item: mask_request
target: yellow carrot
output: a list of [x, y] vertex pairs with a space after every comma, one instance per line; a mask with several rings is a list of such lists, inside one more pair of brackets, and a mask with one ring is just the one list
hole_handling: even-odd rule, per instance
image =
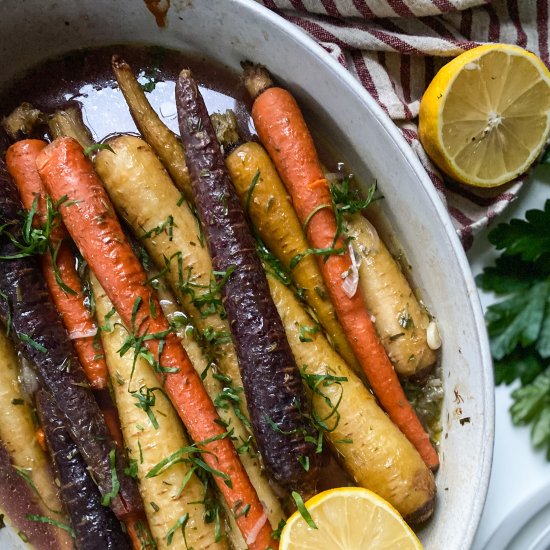
[[372, 490], [387, 500], [411, 523], [418, 523], [427, 519], [433, 512], [436, 486], [434, 476], [414, 447], [386, 415], [360, 380], [332, 348], [321, 333], [307, 330], [315, 324], [291, 291], [273, 276], [268, 276], [271, 294], [285, 327], [286, 334], [297, 363], [303, 366], [303, 374], [316, 416], [327, 425], [326, 437], [339, 460], [358, 485]]
[[205, 506], [201, 503], [204, 497], [203, 485], [192, 470], [192, 464], [184, 461], [174, 464], [158, 475], [147, 477], [151, 470], [169, 456], [190, 445], [178, 416], [158, 382], [157, 378], [151, 367], [145, 360], [140, 358], [133, 365], [133, 354], [129, 352], [121, 356], [118, 350], [123, 346], [128, 334], [100, 284], [92, 273], [91, 280], [99, 323], [102, 327], [101, 334], [126, 446], [135, 467], [149, 525], [156, 544], [159, 549], [177, 548], [184, 545], [182, 530], [177, 527], [170, 538], [171, 530], [180, 518], [188, 514], [185, 531], [188, 546], [197, 549], [223, 549], [227, 547], [224, 540], [216, 541], [215, 523], [204, 523]]

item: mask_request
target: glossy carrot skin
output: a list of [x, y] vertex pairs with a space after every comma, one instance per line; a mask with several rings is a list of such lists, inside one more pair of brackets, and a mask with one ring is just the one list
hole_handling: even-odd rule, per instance
[[[68, 236], [61, 223], [55, 230], [50, 239], [53, 250], [59, 245], [56, 261], [56, 265], [63, 283], [75, 293], [66, 292], [59, 284], [55, 275], [52, 252], [41, 256], [41, 267], [53, 300], [67, 330], [72, 337], [73, 344], [91, 385], [95, 389], [105, 388], [107, 384], [107, 370], [101, 341], [92, 334], [98, 330], [91, 313], [84, 305], [84, 292], [80, 278], [75, 267], [75, 257], [67, 240]], [[6, 164], [18, 188], [21, 199], [26, 210], [30, 210], [34, 202], [38, 196], [37, 212], [35, 218], [38, 224], [43, 224], [47, 216], [45, 191], [36, 167], [36, 157], [47, 145], [44, 141], [30, 139], [17, 142], [10, 147], [6, 154]]]
[[[224, 272], [234, 269], [221, 291], [234, 341], [252, 425], [258, 446], [268, 472], [277, 483], [289, 490], [311, 495], [318, 473], [318, 456], [310, 439], [315, 440], [315, 431], [306, 417], [308, 413], [307, 401], [300, 374], [289, 346], [283, 326], [270, 294], [265, 274], [256, 250], [256, 244], [250, 232], [240, 200], [233, 186], [203, 100], [189, 71], [182, 71], [176, 84], [176, 100], [181, 138], [186, 150], [187, 161], [197, 210], [202, 223], [215, 270]], [[307, 472], [301, 464], [305, 459], [310, 464]]]
[[[0, 261], [0, 288], [5, 298], [0, 301], [0, 318], [5, 324], [11, 319], [10, 336], [23, 356], [34, 365], [42, 385], [53, 397], [57, 406], [64, 416], [67, 428], [79, 449], [103, 495], [110, 494], [113, 488], [110, 455], [114, 445], [101, 412], [90, 389], [84, 372], [77, 358], [66, 331], [51, 300], [36, 259], [31, 257]], [[19, 214], [22, 208], [16, 189], [3, 163], [0, 163], [0, 224], [8, 224], [14, 238], [21, 239]], [[124, 518], [126, 514], [142, 507], [135, 482], [124, 474], [126, 464], [122, 453], [116, 453], [116, 469], [121, 488], [111, 501], [111, 506], [118, 518]], [[0, 238], [0, 255], [10, 257], [20, 251], [6, 235]]]
[[[81, 280], [76, 268], [76, 258], [68, 242], [70, 238], [61, 221], [49, 237], [52, 250], [59, 246], [55, 263], [61, 279], [66, 286], [75, 293], [68, 292], [60, 286], [55, 274], [53, 256], [51, 250], [40, 257], [42, 272], [55, 306], [72, 340], [73, 345], [102, 412], [106, 425], [117, 446], [117, 451], [123, 455], [125, 451], [118, 413], [110, 395], [107, 382], [107, 368], [101, 339], [86, 334], [95, 333], [98, 329], [92, 314], [84, 304], [85, 296]], [[41, 140], [27, 139], [15, 143], [6, 151], [6, 163], [17, 187], [25, 209], [30, 210], [37, 199], [36, 225], [42, 225], [47, 218], [46, 192], [36, 166], [36, 157], [48, 145]], [[146, 520], [141, 505], [141, 501], [127, 503], [128, 507], [133, 510], [132, 514], [146, 525]]]
[[[407, 400], [396, 374], [378, 337], [359, 291], [351, 298], [342, 289], [342, 274], [346, 274], [352, 265], [348, 252], [342, 255], [331, 255], [325, 260], [319, 258], [319, 264], [338, 316], [358, 360], [383, 408], [416, 448], [430, 468], [437, 469], [439, 462], [438, 456], [412, 407]], [[261, 141], [268, 151], [293, 200], [299, 218], [303, 224], [317, 207], [332, 203], [328, 184], [320, 164], [313, 141], [296, 101], [288, 91], [274, 87], [264, 91], [255, 100], [252, 111], [253, 120]], [[309, 243], [316, 248], [328, 248], [332, 246], [337, 229], [334, 211], [328, 208], [321, 208], [309, 218], [307, 229]], [[345, 247], [341, 237], [335, 244], [336, 248]]]
[[[86, 158], [80, 145], [73, 138], [59, 138], [42, 151], [37, 162], [38, 170], [54, 202], [66, 195], [69, 202], [59, 208], [68, 231], [125, 324], [132, 328], [136, 336], [163, 334], [162, 338], [152, 338], [144, 342], [161, 367], [159, 374], [167, 393], [195, 442], [207, 451], [201, 458], [211, 467], [223, 473], [231, 480], [227, 483], [217, 474], [214, 478], [230, 509], [237, 509], [246, 504], [251, 504], [248, 513], [237, 518], [237, 524], [246, 539], [258, 524], [264, 522], [257, 536], [248, 542], [251, 549], [263, 550], [269, 546], [276, 549], [277, 543], [271, 539], [271, 528], [255, 491], [229, 438], [200, 443], [212, 438], [221, 437], [226, 433], [221, 425], [215, 408], [175, 333], [171, 330], [152, 288], [146, 284], [147, 276], [126, 238], [116, 216], [112, 205], [90, 161]], [[161, 341], [162, 351], [159, 357]]]

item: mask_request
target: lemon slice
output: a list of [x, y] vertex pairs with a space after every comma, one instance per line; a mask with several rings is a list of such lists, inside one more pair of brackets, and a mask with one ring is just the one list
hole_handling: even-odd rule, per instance
[[[298, 510], [288, 520], [281, 534], [280, 550], [422, 550], [422, 545], [413, 532], [395, 509], [386, 501], [374, 493], [366, 489], [353, 487], [346, 487], [325, 491], [311, 498], [305, 505], [306, 512]], [[312, 528], [304, 517], [309, 514], [309, 523], [314, 522], [317, 529]]]
[[537, 56], [519, 47], [505, 44], [492, 44], [475, 48], [456, 57], [440, 70], [430, 84], [421, 101], [419, 117], [419, 133], [420, 139], [429, 156], [446, 173], [460, 182], [479, 187], [493, 187], [509, 181], [526, 171], [544, 147], [550, 131], [550, 72]]

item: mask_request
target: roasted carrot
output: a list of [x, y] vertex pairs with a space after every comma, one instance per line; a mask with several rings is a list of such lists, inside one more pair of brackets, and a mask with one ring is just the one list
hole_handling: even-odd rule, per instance
[[[180, 517], [188, 513], [185, 532], [188, 546], [197, 550], [226, 550], [225, 540], [216, 541], [215, 524], [203, 522], [206, 511], [203, 503], [204, 491], [202, 483], [193, 471], [193, 462], [185, 461], [174, 464], [158, 475], [148, 477], [150, 471], [167, 457], [190, 445], [180, 421], [169, 400], [159, 387], [154, 371], [144, 358], [138, 358], [135, 362], [129, 353], [122, 356], [118, 353], [127, 338], [127, 331], [117, 313], [112, 311], [112, 304], [92, 273], [91, 282], [100, 323], [103, 328], [101, 335], [106, 353], [107, 362], [122, 423], [127, 447], [135, 465], [140, 489], [154, 540], [159, 550], [169, 550], [167, 536]], [[177, 547], [184, 544], [182, 532], [178, 530], [170, 541]]]
[[[226, 164], [243, 206], [247, 212], [261, 239], [287, 270], [290, 268], [291, 261], [298, 254], [303, 255], [309, 247], [302, 226], [292, 206], [291, 200], [271, 160], [263, 147], [255, 141], [238, 145], [226, 156]], [[360, 372], [360, 368], [343, 331], [330, 300], [318, 266], [313, 256], [305, 256], [290, 273], [295, 285], [301, 290], [304, 299], [312, 309], [336, 349], [350, 365]], [[212, 120], [218, 134], [218, 138], [226, 150], [233, 144], [230, 136], [238, 136], [235, 116], [230, 111], [224, 115], [212, 115]], [[226, 128], [223, 134], [218, 133], [221, 124]], [[226, 131], [232, 127], [234, 131]]]
[[149, 102], [142, 87], [135, 77], [130, 66], [116, 54], [112, 59], [112, 67], [120, 89], [123, 94], [135, 123], [147, 143], [153, 148], [176, 185], [184, 194], [187, 200], [192, 201], [192, 190], [183, 147], [181, 143], [173, 133], [161, 120]]
[[42, 385], [54, 399], [56, 406], [64, 415], [66, 427], [70, 433], [105, 499], [119, 518], [141, 508], [141, 500], [134, 481], [123, 473], [126, 465], [123, 453], [117, 453], [101, 412], [93, 395], [68, 335], [50, 298], [48, 290], [40, 272], [36, 257], [27, 255], [22, 252], [23, 235], [20, 215], [22, 208], [16, 188], [3, 162], [0, 162], [0, 225], [6, 229], [0, 236], [0, 256], [4, 258], [0, 263], [0, 319], [9, 329], [9, 335], [23, 357], [32, 364]]
[[245, 65], [245, 83], [254, 100], [252, 115], [260, 139], [270, 155], [291, 196], [300, 221], [307, 224], [307, 236], [311, 246], [318, 251], [324, 251], [324, 257], [319, 258], [319, 265], [340, 321], [357, 358], [383, 408], [418, 450], [428, 466], [434, 469], [438, 467], [439, 459], [414, 410], [407, 400], [393, 367], [379, 339], [360, 291], [346, 293], [343, 278], [352, 272], [352, 260], [342, 237], [337, 234], [338, 228], [328, 184], [321, 167], [314, 143], [299, 107], [292, 95], [286, 90], [274, 86], [269, 75], [262, 67]]
[[374, 325], [388, 355], [397, 372], [402, 376], [424, 379], [432, 369], [437, 359], [437, 353], [429, 346], [427, 330], [431, 322], [427, 310], [421, 306], [404, 274], [373, 226], [365, 217], [359, 214], [346, 217], [346, 234], [353, 238], [353, 247], [361, 260], [359, 264], [359, 283], [368, 309], [374, 318]]
[[[23, 393], [23, 389], [19, 380], [21, 373], [16, 353], [4, 330], [0, 332], [0, 439], [9, 454], [15, 471], [23, 475], [22, 479], [27, 483], [29, 488], [35, 488], [37, 493], [33, 496], [37, 510], [34, 513], [62, 522], [66, 521], [62, 510], [62, 506], [49, 462], [40, 443], [33, 418], [30, 404]], [[54, 528], [57, 539], [55, 545], [69, 549], [72, 545], [67, 532]]]
[[[107, 370], [102, 342], [97, 336], [98, 329], [92, 314], [85, 304], [85, 295], [82, 283], [76, 268], [76, 259], [69, 243], [70, 239], [62, 224], [57, 220], [59, 224], [50, 235], [49, 251], [42, 255], [40, 259], [43, 275], [56, 308], [68, 332], [91, 387], [96, 391], [96, 399], [101, 409], [107, 426], [115, 442], [120, 453], [125, 453], [119, 418], [107, 386]], [[45, 224], [48, 215], [47, 208], [47, 196], [36, 167], [36, 157], [47, 146], [45, 142], [38, 140], [23, 140], [11, 145], [6, 154], [6, 164], [17, 186], [25, 209], [30, 211], [34, 206], [36, 210], [35, 225]], [[141, 507], [133, 514], [145, 523], [145, 518]]]
[[[221, 294], [212, 283], [212, 264], [206, 245], [200, 243], [200, 230], [188, 204], [180, 202], [180, 194], [150, 146], [135, 136], [122, 135], [108, 141], [115, 154], [106, 149], [99, 152], [94, 159], [94, 164], [117, 211], [127, 222], [160, 270], [165, 272], [165, 278], [192, 322], [209, 358], [216, 362], [218, 379], [223, 376], [223, 384], [213, 376], [207, 360], [194, 340], [184, 331], [182, 342], [196, 371], [203, 374], [203, 382], [222, 419], [233, 432], [237, 445], [242, 446], [251, 436], [250, 429], [246, 423], [247, 412], [235, 349], [232, 341], [208, 341], [204, 335], [212, 332], [221, 335], [230, 335], [228, 320], [222, 319]], [[277, 525], [282, 517], [281, 507], [261, 466], [256, 451], [250, 445], [251, 453], [240, 454], [240, 459], [265, 508], [272, 525]], [[161, 290], [165, 281], [156, 281], [163, 309], [168, 318], [166, 304], [174, 300]], [[166, 271], [166, 258], [172, 258]]]
[[271, 298], [266, 278], [239, 199], [232, 184], [204, 102], [190, 71], [182, 70], [176, 84], [176, 99], [181, 137], [185, 147], [195, 202], [215, 269], [226, 274], [226, 281], [222, 289], [222, 296], [236, 350], [253, 431], [266, 468], [275, 481], [287, 489], [307, 494], [312, 491], [318, 474], [318, 456], [311, 441], [316, 435], [313, 427], [307, 419], [307, 408], [299, 371], [293, 357], [279, 316]]
[[105, 290], [122, 320], [131, 330], [132, 344], [137, 354], [147, 349], [152, 363], [156, 369], [167, 393], [187, 428], [190, 435], [204, 453], [204, 462], [218, 473], [213, 478], [230, 508], [237, 510], [249, 504], [248, 513], [239, 515], [237, 522], [252, 550], [278, 546], [271, 538], [271, 530], [266, 514], [226, 432], [220, 424], [216, 411], [177, 336], [171, 329], [152, 288], [146, 284], [147, 276], [124, 235], [105, 190], [78, 142], [70, 138], [59, 138], [42, 151], [37, 161], [38, 169], [48, 191], [56, 202], [66, 195], [69, 201], [60, 207], [62, 217], [69, 232], [83, 256]]
[[271, 293], [285, 327], [287, 336], [297, 363], [302, 365], [302, 373], [315, 415], [325, 427], [325, 437], [338, 460], [358, 485], [373, 491], [387, 500], [411, 523], [422, 523], [433, 514], [436, 490], [434, 476], [411, 443], [381, 409], [372, 395], [361, 381], [331, 347], [322, 333], [306, 331], [315, 324], [294, 294], [273, 275], [267, 275]]
[[[81, 281], [75, 267], [75, 257], [70, 247], [67, 234], [60, 224], [50, 237], [50, 251], [42, 255], [41, 260], [42, 271], [55, 305], [68, 332], [92, 388], [101, 389], [106, 387], [107, 379], [107, 370], [101, 343], [96, 337], [97, 327], [91, 314], [84, 304], [85, 296]], [[6, 154], [6, 164], [18, 188], [25, 209], [29, 211], [35, 206], [36, 212], [34, 224], [38, 226], [45, 223], [47, 216], [46, 198], [42, 183], [36, 167], [36, 157], [47, 144], [39, 140], [23, 140], [11, 145]]]
[[[115, 154], [106, 149], [98, 152], [94, 159], [94, 165], [118, 213], [128, 224], [159, 270], [163, 272], [173, 291], [203, 339], [208, 352], [223, 374], [230, 377], [234, 386], [238, 388], [242, 387], [236, 352], [233, 342], [227, 337], [230, 333], [228, 320], [222, 318], [221, 294], [217, 289], [218, 283], [214, 281], [211, 259], [196, 218], [187, 202], [181, 200], [181, 194], [174, 185], [166, 171], [150, 146], [137, 136], [121, 135], [107, 141]], [[245, 398], [242, 394], [239, 404], [241, 411], [248, 417]]]
[[80, 550], [96, 550], [101, 548], [123, 550], [130, 549], [130, 544], [113, 512], [102, 504], [101, 495], [90, 474], [76, 446], [65, 427], [63, 418], [49, 395], [43, 390], [39, 390], [36, 395], [37, 412], [44, 431], [48, 447], [60, 485], [60, 489], [74, 533], [76, 547]]

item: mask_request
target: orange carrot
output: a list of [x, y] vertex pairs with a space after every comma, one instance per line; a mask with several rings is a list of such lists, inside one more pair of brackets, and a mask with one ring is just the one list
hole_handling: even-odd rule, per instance
[[[94, 337], [97, 327], [91, 314], [84, 304], [84, 292], [80, 278], [75, 267], [75, 258], [67, 240], [68, 236], [61, 224], [50, 235], [50, 242], [53, 252], [57, 249], [55, 267], [53, 260], [53, 253], [47, 253], [41, 256], [42, 271], [54, 303], [73, 342], [75, 349], [92, 388], [97, 389], [105, 388], [107, 384], [107, 369], [100, 340]], [[15, 143], [7, 150], [6, 157], [8, 169], [18, 188], [24, 207], [30, 211], [34, 201], [38, 200], [35, 221], [36, 225], [41, 225], [46, 221], [47, 213], [46, 197], [42, 182], [36, 168], [36, 157], [47, 144], [41, 140], [24, 140]], [[59, 279], [65, 287], [61, 287]]]
[[[277, 547], [271, 536], [271, 529], [261, 503], [216, 412], [215, 408], [181, 344], [161, 310], [157, 296], [151, 286], [146, 284], [147, 276], [126, 238], [117, 219], [112, 205], [91, 163], [83, 153], [82, 147], [73, 138], [59, 138], [42, 151], [37, 160], [37, 167], [47, 189], [55, 201], [66, 195], [68, 202], [60, 207], [63, 220], [78, 248], [103, 287], [126, 326], [131, 329], [137, 347], [146, 346], [150, 354], [152, 363], [169, 397], [199, 449], [206, 451], [200, 457], [216, 472], [213, 477], [230, 510], [235, 510], [237, 523], [250, 549], [265, 550], [268, 546]], [[238, 513], [244, 507], [249, 508], [247, 513]]]
[[[53, 253], [48, 252], [41, 256], [42, 271], [55, 306], [71, 338], [81, 364], [92, 387], [108, 428], [118, 448], [124, 453], [124, 444], [117, 411], [111, 399], [107, 385], [107, 368], [101, 341], [92, 334], [98, 330], [91, 313], [84, 305], [84, 292], [81, 280], [75, 268], [75, 256], [68, 243], [69, 236], [61, 223], [50, 233], [50, 244], [53, 250], [57, 250], [54, 267]], [[36, 157], [47, 145], [44, 141], [30, 139], [17, 142], [8, 149], [6, 156], [8, 168], [17, 186], [25, 209], [30, 210], [37, 199], [36, 208], [35, 225], [42, 225], [47, 219], [47, 195], [36, 166]], [[146, 518], [143, 510], [135, 511], [131, 525], [128, 519], [123, 519], [129, 530], [136, 521], [141, 521], [145, 533], [147, 528]], [[55, 267], [63, 284], [75, 293], [69, 292], [61, 287], [56, 276]], [[36, 435], [41, 437], [44, 442], [44, 434], [40, 429]], [[139, 549], [140, 543], [133, 547]]]
[[[272, 158], [291, 196], [299, 218], [305, 226], [307, 220], [307, 235], [311, 246], [317, 249], [345, 249], [345, 243], [341, 237], [334, 242], [337, 226], [334, 210], [326, 205], [332, 205], [328, 182], [324, 176], [314, 144], [299, 107], [291, 94], [284, 89], [251, 84], [257, 74], [249, 74], [248, 89], [256, 96], [252, 111], [253, 120], [260, 139]], [[358, 360], [383, 408], [416, 448], [427, 465], [434, 470], [438, 467], [438, 456], [412, 407], [407, 400], [393, 367], [379, 339], [359, 290], [351, 297], [343, 289], [343, 274], [349, 273], [352, 265], [349, 252], [318, 259], [320, 267], [339, 319]]]

